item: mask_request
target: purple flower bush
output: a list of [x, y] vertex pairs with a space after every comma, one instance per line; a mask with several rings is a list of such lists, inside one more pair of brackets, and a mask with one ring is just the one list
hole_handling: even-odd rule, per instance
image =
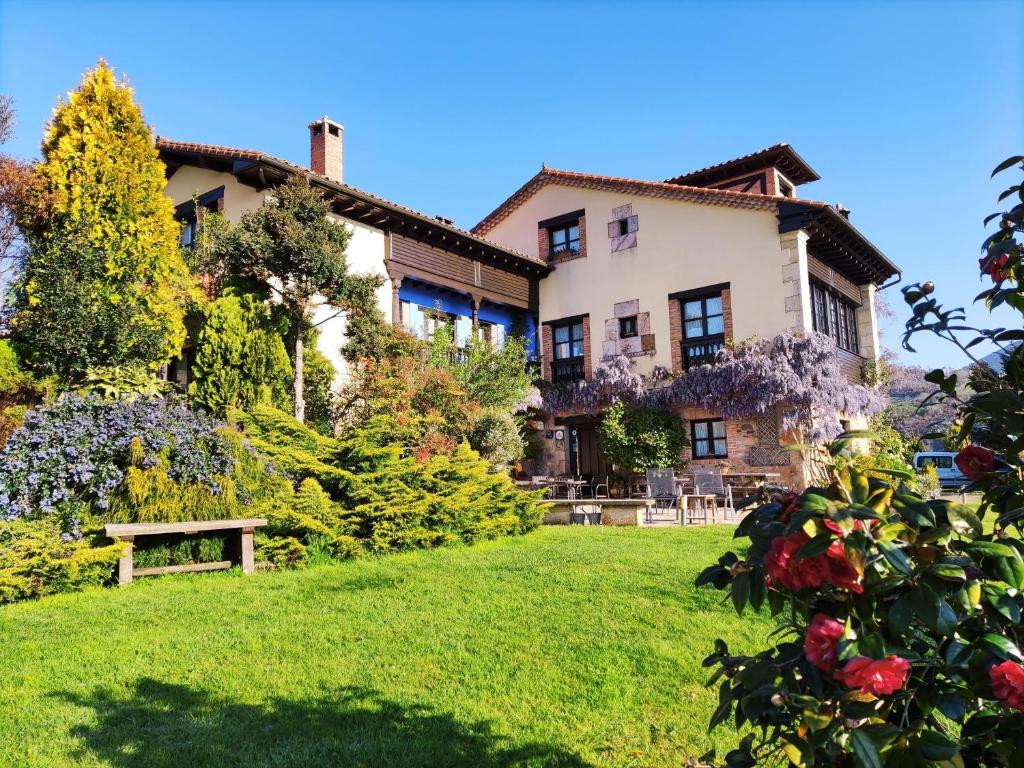
[[216, 494], [219, 490], [217, 478], [230, 474], [235, 464], [230, 445], [217, 431], [221, 425], [210, 415], [192, 410], [180, 398], [141, 397], [131, 400], [106, 401], [96, 397], [71, 393], [54, 402], [34, 409], [26, 415], [24, 423], [0, 450], [0, 519], [10, 520], [46, 516], [64, 506], [79, 507], [85, 503], [101, 510], [109, 508], [111, 497], [124, 478], [127, 467], [134, 461], [146, 468], [164, 462], [169, 477], [176, 482], [203, 485]]
[[550, 387], [545, 394], [545, 404], [549, 411], [580, 411], [594, 413], [611, 404], [625, 402], [669, 408], [688, 405], [721, 412], [724, 418], [750, 418], [781, 405], [784, 430], [801, 430], [808, 441], [818, 443], [830, 440], [842, 432], [837, 413], [873, 415], [885, 407], [884, 395], [872, 388], [851, 384], [839, 366], [834, 341], [820, 333], [785, 333], [770, 339], [759, 339], [720, 350], [713, 364], [699, 366], [675, 377], [662, 371], [647, 381], [632, 369], [628, 358], [620, 356], [598, 366], [591, 380]]

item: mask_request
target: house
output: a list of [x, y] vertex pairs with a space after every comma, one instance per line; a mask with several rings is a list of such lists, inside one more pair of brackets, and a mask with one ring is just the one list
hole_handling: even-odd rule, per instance
[[[746, 156], [661, 181], [646, 181], [551, 169], [546, 166], [481, 221], [472, 231], [554, 268], [539, 284], [542, 373], [547, 381], [563, 382], [592, 377], [596, 365], [616, 355], [628, 355], [639, 374], [650, 374], [660, 367], [676, 373], [709, 361], [728, 340], [772, 336], [790, 330], [825, 332], [835, 340], [841, 366], [851, 381], [859, 382], [865, 363], [880, 356], [875, 304], [876, 291], [900, 271], [850, 223], [849, 210], [797, 196], [798, 188], [820, 177], [788, 144], [779, 144]], [[690, 422], [693, 463], [723, 465], [732, 471], [775, 471], [788, 485], [803, 486], [807, 478], [799, 457], [783, 449], [777, 413], [740, 421], [723, 420], [719, 414], [686, 407], [681, 415]], [[595, 418], [581, 414], [550, 414], [545, 431], [547, 471], [604, 476], [610, 470], [597, 447]], [[848, 416], [857, 427], [858, 415]]]
[[[235, 222], [246, 212], [258, 208], [275, 186], [292, 174], [303, 174], [329, 198], [335, 220], [353, 233], [346, 253], [350, 271], [379, 274], [385, 279], [376, 299], [385, 318], [428, 338], [439, 322], [452, 322], [458, 340], [464, 341], [473, 330], [498, 343], [513, 327], [524, 328], [531, 339], [535, 339], [539, 280], [553, 269], [550, 264], [459, 228], [447, 218], [427, 215], [353, 187], [343, 181], [343, 126], [325, 117], [309, 124], [310, 164], [307, 169], [259, 151], [156, 138], [156, 147], [167, 169], [167, 194], [173, 199], [182, 228], [182, 244], [187, 247], [193, 243], [197, 219], [203, 209], [218, 212]], [[345, 317], [329, 307], [323, 307], [312, 320], [320, 325], [319, 348], [336, 367], [339, 382], [345, 378], [346, 364], [339, 351], [345, 340]], [[168, 377], [182, 386], [189, 382], [190, 350], [169, 366]]]

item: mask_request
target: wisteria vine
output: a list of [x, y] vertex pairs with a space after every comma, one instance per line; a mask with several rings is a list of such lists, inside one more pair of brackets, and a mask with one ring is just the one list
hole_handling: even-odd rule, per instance
[[549, 386], [544, 393], [544, 408], [550, 412], [581, 412], [593, 414], [616, 402], [640, 403], [668, 408], [689, 405], [720, 412], [724, 418], [748, 418], [780, 408], [783, 430], [799, 430], [813, 443], [823, 442], [835, 437], [842, 430], [836, 413], [873, 415], [885, 407], [885, 398], [875, 389], [850, 383], [839, 365], [834, 342], [821, 333], [784, 333], [769, 339], [758, 339], [720, 350], [714, 363], [691, 368], [686, 374], [673, 375], [659, 369], [646, 379], [633, 369], [629, 358], [620, 355], [599, 365], [590, 380]]

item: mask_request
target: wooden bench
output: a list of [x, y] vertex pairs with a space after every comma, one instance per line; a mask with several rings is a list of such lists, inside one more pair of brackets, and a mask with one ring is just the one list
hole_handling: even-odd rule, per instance
[[118, 582], [121, 587], [131, 583], [134, 575], [142, 576], [175, 573], [220, 570], [229, 568], [234, 564], [230, 560], [213, 562], [134, 569], [133, 564], [134, 539], [139, 536], [175, 534], [195, 534], [226, 530], [239, 530], [240, 537], [241, 566], [244, 574], [251, 574], [254, 570], [253, 535], [255, 528], [266, 525], [267, 519], [251, 519], [202, 521], [169, 523], [107, 524], [105, 528], [106, 536], [126, 542], [126, 547], [119, 561], [118, 572]]

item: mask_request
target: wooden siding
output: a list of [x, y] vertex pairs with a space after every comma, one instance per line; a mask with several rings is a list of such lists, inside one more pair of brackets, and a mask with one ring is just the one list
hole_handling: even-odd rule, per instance
[[847, 378], [851, 383], [860, 384], [863, 382], [863, 370], [864, 358], [856, 354], [838, 348], [836, 351], [840, 369], [845, 373]]
[[859, 288], [850, 280], [837, 272], [810, 253], [808, 259], [808, 271], [811, 277], [817, 279], [826, 285], [832, 287], [839, 293], [851, 301], [857, 306], [861, 306], [861, 296]]
[[531, 282], [528, 277], [488, 264], [464, 257], [425, 243], [394, 234], [392, 234], [389, 270], [393, 276], [410, 276], [456, 289], [468, 294], [474, 294], [490, 300], [523, 308], [530, 308], [537, 291], [531, 291]]

